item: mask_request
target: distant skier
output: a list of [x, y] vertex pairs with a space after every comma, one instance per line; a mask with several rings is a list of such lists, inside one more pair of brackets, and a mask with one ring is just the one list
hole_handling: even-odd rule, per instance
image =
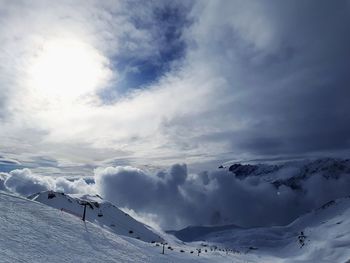
[[300, 246], [301, 249], [305, 244], [306, 236], [305, 236], [303, 231], [301, 231], [299, 237], [298, 235], [298, 239]]

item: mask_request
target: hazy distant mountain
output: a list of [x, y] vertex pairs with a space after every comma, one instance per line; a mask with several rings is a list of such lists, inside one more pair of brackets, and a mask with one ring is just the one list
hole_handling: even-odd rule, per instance
[[297, 190], [297, 189], [301, 190], [303, 188], [302, 183], [307, 179], [316, 175], [321, 176], [327, 179], [337, 179], [341, 176], [350, 176], [350, 159], [342, 159], [324, 158], [311, 161], [304, 161], [288, 162], [281, 164], [246, 164], [236, 163], [226, 167], [222, 166], [220, 168], [229, 170], [236, 178], [243, 179], [252, 176], [256, 176], [263, 177], [266, 181], [270, 182], [277, 187], [284, 185], [293, 189]]

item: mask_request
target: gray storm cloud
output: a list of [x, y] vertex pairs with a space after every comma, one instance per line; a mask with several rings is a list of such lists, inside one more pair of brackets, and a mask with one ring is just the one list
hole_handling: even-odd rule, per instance
[[[165, 124], [164, 129], [180, 145], [186, 145], [188, 149], [202, 145], [211, 145], [214, 149], [218, 148], [233, 152], [233, 156], [243, 157], [256, 156], [263, 157], [283, 155], [288, 156], [297, 154], [345, 152], [349, 149], [350, 120], [348, 98], [350, 81], [347, 67], [350, 56], [348, 49], [350, 41], [349, 1], [340, 1], [334, 4], [326, 1], [293, 2], [259, 1], [236, 1], [224, 2], [217, 1], [195, 5], [193, 16], [198, 18], [197, 22], [188, 30], [189, 36], [194, 38], [198, 48], [193, 50], [188, 55], [194, 68], [209, 71], [212, 78], [220, 78], [225, 81], [216, 84], [206, 111], [176, 117]], [[186, 129], [194, 132], [188, 137], [183, 135]]]
[[[134, 210], [141, 215], [155, 215], [162, 228], [176, 228], [191, 225], [226, 224], [233, 223], [242, 226], [254, 226], [286, 224], [305, 212], [318, 207], [331, 200], [349, 195], [350, 178], [348, 173], [344, 173], [337, 179], [325, 178], [321, 172], [305, 179], [302, 183], [301, 189], [296, 190], [289, 186], [282, 184], [277, 187], [265, 178], [257, 176], [249, 176], [243, 179], [235, 176], [229, 171], [219, 170], [197, 174], [189, 174], [185, 165], [176, 164], [167, 171], [163, 171], [152, 175], [141, 170], [130, 167], [112, 167], [95, 170], [96, 189], [107, 199], [122, 207]], [[284, 179], [299, 175], [301, 164], [295, 164], [282, 168], [268, 175], [273, 178]]]

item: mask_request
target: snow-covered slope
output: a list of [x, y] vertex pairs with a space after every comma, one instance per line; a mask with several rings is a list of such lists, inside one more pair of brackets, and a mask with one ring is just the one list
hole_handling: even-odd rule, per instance
[[[221, 252], [203, 253], [199, 256], [195, 253], [189, 253], [196, 250], [196, 244], [190, 245], [184, 245], [173, 243], [165, 247], [165, 255], [161, 254], [162, 248], [159, 244], [148, 243], [129, 237], [117, 235], [89, 222], [84, 222], [78, 217], [55, 209], [41, 203], [5, 193], [0, 191], [0, 263], [22, 262], [35, 263], [47, 262], [54, 263], [70, 262], [78, 263], [131, 262], [135, 263], [153, 262], [151, 263], [166, 262], [233, 262], [246, 262], [250, 258], [255, 258], [255, 256], [245, 257]], [[167, 247], [171, 245], [171, 250]]]
[[[202, 236], [203, 241], [184, 243], [180, 242], [165, 235], [168, 244], [165, 248], [165, 255], [161, 255], [162, 245], [149, 243], [125, 236], [118, 235], [90, 222], [84, 222], [78, 217], [61, 211], [35, 201], [8, 194], [0, 191], [0, 262], [95, 262], [224, 262], [347, 262], [350, 258], [350, 198], [345, 198], [331, 202], [318, 209], [303, 216], [286, 226], [244, 229], [232, 226], [217, 228], [211, 231], [204, 227], [206, 233]], [[202, 249], [199, 257], [198, 249]]]
[[167, 231], [167, 233], [172, 234], [179, 239], [186, 242], [196, 241], [200, 240], [204, 240], [205, 236], [209, 235], [211, 233], [222, 232], [226, 230], [237, 229], [237, 228], [241, 228], [235, 225], [224, 225], [222, 226], [190, 226], [178, 231]]
[[[287, 226], [283, 226], [252, 228], [247, 229], [230, 226], [222, 226], [223, 229], [216, 231], [217, 227], [212, 228], [213, 231], [207, 231], [211, 227], [206, 227], [202, 234], [198, 234], [198, 228], [188, 228], [177, 233], [175, 231], [176, 236], [180, 237], [186, 234], [185, 238], [188, 242], [191, 236], [196, 236], [192, 241], [198, 240], [202, 240], [210, 246], [215, 246], [223, 248], [228, 248], [241, 253], [249, 253], [258, 255], [263, 258], [273, 257], [273, 262], [350, 262], [350, 242], [350, 198], [343, 198], [338, 200], [332, 201], [327, 203], [318, 209], [304, 215], [299, 218]], [[195, 234], [191, 233], [191, 229], [195, 230]]]
[[98, 195], [93, 196], [89, 195], [69, 195], [62, 193], [50, 191], [44, 191], [30, 196], [29, 199], [34, 200], [58, 209], [64, 212], [69, 213], [79, 218], [82, 218], [84, 209], [84, 203], [86, 203], [86, 220], [99, 225], [114, 233], [139, 239], [148, 242], [160, 242], [164, 240], [149, 227], [139, 222], [109, 202], [105, 201]]

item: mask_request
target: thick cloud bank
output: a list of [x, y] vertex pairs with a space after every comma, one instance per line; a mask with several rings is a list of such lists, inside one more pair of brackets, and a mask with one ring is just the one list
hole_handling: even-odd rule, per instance
[[[242, 226], [249, 226], [283, 224], [288, 223], [296, 217], [333, 199], [345, 196], [350, 194], [350, 169], [343, 171], [341, 167], [347, 167], [350, 163], [337, 167], [340, 161], [327, 160], [318, 164], [310, 163], [314, 165], [321, 165], [320, 169], [312, 172], [307, 164], [296, 163], [278, 167], [264, 174], [252, 174], [246, 177], [237, 177], [231, 172], [227, 170], [219, 170], [197, 174], [188, 174], [186, 166], [177, 164], [173, 166], [168, 170], [151, 175], [141, 170], [130, 167], [112, 167], [96, 170], [95, 174], [97, 191], [105, 197], [120, 206], [135, 210], [142, 215], [148, 215], [156, 219], [163, 228], [183, 227], [189, 225], [235, 223]], [[289, 183], [295, 178], [294, 184]]]
[[95, 169], [95, 184], [89, 184], [84, 179], [71, 180], [61, 177], [55, 178], [33, 174], [29, 169], [14, 170], [7, 174], [1, 174], [1, 183], [0, 187], [24, 195], [29, 195], [36, 192], [50, 189], [70, 193], [98, 193], [106, 199], [121, 207], [137, 213], [137, 215], [147, 221], [151, 220], [165, 229], [185, 227], [189, 225], [227, 224], [232, 223], [248, 227], [253, 226], [285, 224], [311, 209], [317, 208], [331, 200], [350, 195], [350, 160], [323, 159], [311, 162], [300, 162], [277, 165], [238, 165], [212, 171], [195, 174], [189, 173], [185, 164], [175, 164], [167, 170], [155, 172], [149, 172], [129, 166], [120, 166]]

